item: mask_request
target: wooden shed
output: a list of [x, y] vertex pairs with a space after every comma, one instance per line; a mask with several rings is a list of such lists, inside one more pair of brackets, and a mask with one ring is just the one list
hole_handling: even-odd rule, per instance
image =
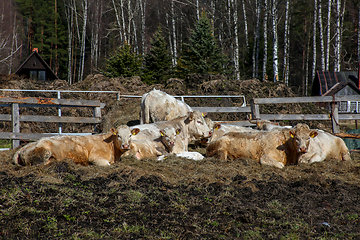
[[41, 81], [49, 81], [57, 79], [59, 79], [57, 75], [56, 75], [45, 61], [39, 54], [36, 48], [34, 50], [30, 56], [22, 63], [15, 73], [16, 74], [20, 76], [24, 75], [28, 78]]
[[[356, 95], [360, 95], [358, 72], [354, 71], [332, 72], [334, 71], [317, 71], [312, 87], [312, 96], [339, 96]], [[360, 102], [341, 102], [339, 108], [339, 112], [360, 112]]]

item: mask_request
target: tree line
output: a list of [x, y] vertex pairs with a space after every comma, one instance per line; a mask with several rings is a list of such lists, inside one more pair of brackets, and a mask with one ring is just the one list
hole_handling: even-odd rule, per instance
[[[184, 76], [190, 73], [220, 73], [230, 78], [241, 79], [257, 78], [261, 80], [281, 81], [290, 86], [301, 95], [307, 95], [317, 70], [336, 71], [357, 70], [360, 59], [360, 4], [358, 0], [226, 0], [40, 0], [9, 0], [0, 2], [0, 73], [9, 74], [15, 71], [20, 64], [31, 52], [33, 48], [38, 48], [40, 53], [59, 77], [71, 83], [83, 80], [86, 75], [100, 72], [114, 76], [114, 65], [126, 63], [126, 59], [133, 56], [133, 64], [122, 69], [135, 68], [134, 74], [142, 75], [142, 79], [149, 83], [155, 83], [165, 76]], [[155, 69], [162, 69], [159, 74]]]

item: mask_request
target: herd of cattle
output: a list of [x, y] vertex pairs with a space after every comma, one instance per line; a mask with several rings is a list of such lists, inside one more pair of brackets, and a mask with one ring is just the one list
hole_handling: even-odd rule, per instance
[[84, 165], [92, 164], [102, 166], [107, 166], [119, 161], [122, 157], [133, 156], [138, 159], [151, 158], [161, 160], [171, 154], [195, 160], [200, 160], [205, 158], [201, 153], [188, 151], [189, 142], [197, 142], [206, 147], [206, 157], [214, 157], [224, 160], [242, 158], [248, 158], [263, 164], [282, 168], [287, 165], [318, 162], [328, 159], [335, 159], [340, 161], [351, 160], [349, 151], [342, 139], [321, 130], [312, 130], [305, 124], [298, 124], [293, 127], [283, 127], [264, 121], [257, 122], [257, 128], [244, 127], [233, 125], [215, 123], [204, 114], [192, 109], [185, 103], [159, 90], [155, 89], [143, 95], [141, 100], [140, 125], [130, 127], [123, 125], [116, 128], [107, 133], [85, 136], [64, 136], [46, 137], [21, 147], [14, 155], [13, 160], [15, 164], [22, 165], [47, 164], [53, 161], [59, 161], [67, 159], [71, 159], [76, 163]]

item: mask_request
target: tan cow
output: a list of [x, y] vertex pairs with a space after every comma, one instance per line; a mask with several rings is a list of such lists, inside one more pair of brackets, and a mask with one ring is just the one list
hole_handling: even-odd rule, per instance
[[307, 151], [311, 138], [316, 137], [318, 131], [314, 130], [310, 130], [306, 124], [297, 124], [295, 128], [291, 129], [274, 129], [269, 131], [259, 132], [239, 132], [235, 133], [231, 132], [226, 134], [210, 143], [206, 150], [206, 157], [217, 157], [223, 160], [242, 158], [250, 158], [262, 164], [274, 166], [281, 168], [287, 165], [297, 164], [299, 157]]
[[167, 121], [175, 119], [179, 117], [185, 116], [192, 111], [191, 107], [186, 104], [185, 102], [178, 100], [172, 96], [162, 91], [155, 89], [143, 95], [141, 101], [140, 120], [140, 124], [147, 124], [153, 122], [153, 123], [163, 121]]
[[32, 143], [30, 143], [19, 149], [14, 155], [13, 160], [15, 164], [23, 165], [46, 164], [50, 163], [52, 161], [59, 161], [67, 159], [71, 159], [76, 163], [84, 165], [92, 164], [102, 166], [106, 166], [118, 161], [124, 152], [130, 149], [131, 137], [137, 134], [140, 130], [136, 128], [131, 130], [128, 126], [123, 125], [118, 127], [117, 129], [111, 129], [111, 132], [102, 134], [86, 136], [64, 136], [46, 137]]
[[134, 156], [138, 159], [155, 158], [162, 155], [166, 155], [172, 153], [175, 143], [177, 135], [179, 135], [182, 129], [176, 129], [172, 127], [167, 127], [164, 129], [159, 130], [161, 136], [155, 139], [141, 140], [133, 140], [130, 145], [130, 150], [123, 154], [123, 156]]
[[210, 137], [212, 133], [210, 129], [205, 122], [203, 114], [196, 110], [194, 112], [190, 112], [187, 116], [178, 118], [173, 120], [154, 123], [148, 124], [137, 125], [130, 128], [140, 128], [140, 133], [136, 135], [133, 139], [140, 140], [145, 140], [154, 139], [160, 137], [160, 130], [167, 127], [171, 127], [182, 130], [178, 136], [177, 136], [175, 145], [172, 153], [178, 153], [188, 151], [188, 145], [190, 141], [200, 140], [201, 139]]
[[307, 152], [301, 155], [299, 159], [299, 163], [311, 163], [324, 161], [326, 159], [332, 159], [336, 160], [343, 161], [351, 160], [350, 154], [348, 149], [345, 143], [342, 139], [331, 134], [321, 130], [317, 130], [317, 134], [316, 138], [310, 139], [309, 147]]

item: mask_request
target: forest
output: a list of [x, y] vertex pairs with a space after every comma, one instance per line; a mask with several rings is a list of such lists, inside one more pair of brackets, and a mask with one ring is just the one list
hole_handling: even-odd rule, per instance
[[[184, 77], [191, 73], [223, 74], [229, 79], [237, 79], [241, 80], [254, 78], [272, 81], [282, 81], [300, 95], [304, 96], [309, 94], [316, 71], [357, 71], [360, 60], [360, 2], [355, 0], [221, 0], [37, 0], [9, 0], [0, 2], [0, 74], [13, 74], [35, 47], [57, 75], [71, 84], [82, 81], [88, 74], [101, 73], [115, 76], [122, 75], [140, 75], [145, 82], [152, 83], [163, 81], [164, 77]], [[122, 70], [130, 69], [125, 73], [115, 68], [121, 66]]]

